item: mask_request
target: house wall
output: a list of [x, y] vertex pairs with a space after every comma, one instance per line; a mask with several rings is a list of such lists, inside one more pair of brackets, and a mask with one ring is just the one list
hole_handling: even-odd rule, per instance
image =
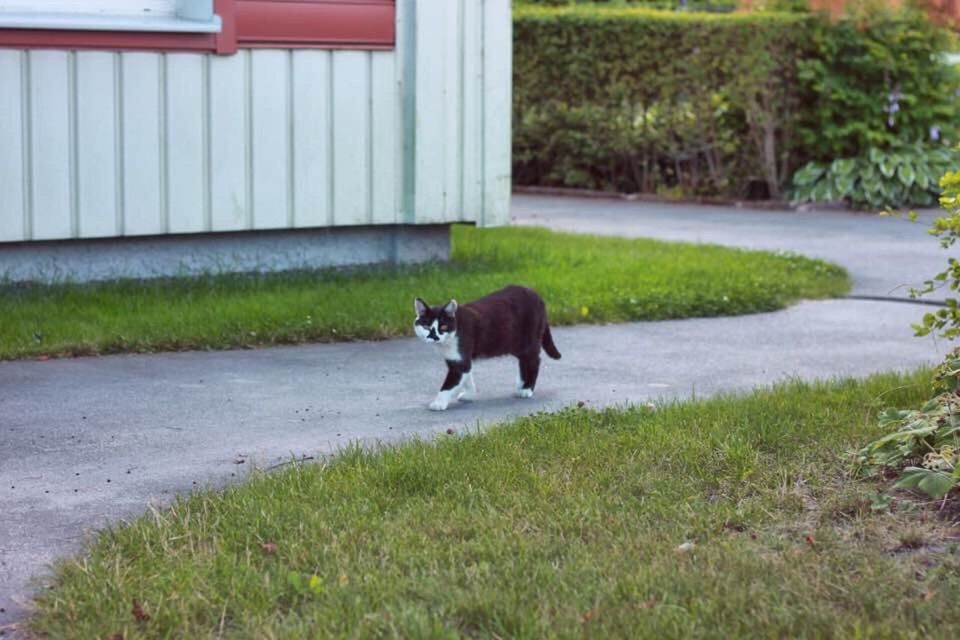
[[232, 56], [187, 52], [0, 49], [0, 177], [0, 243], [255, 230], [465, 222], [494, 225], [508, 220], [511, 32], [509, 0], [401, 0], [397, 3], [396, 50], [242, 49]]

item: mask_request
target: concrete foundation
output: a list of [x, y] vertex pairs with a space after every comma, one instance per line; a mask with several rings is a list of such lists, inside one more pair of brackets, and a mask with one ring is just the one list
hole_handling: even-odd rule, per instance
[[197, 234], [188, 235], [0, 244], [0, 282], [86, 282], [130, 278], [149, 278], [237, 272], [265, 272], [388, 263], [418, 263], [448, 260], [450, 253], [449, 224], [433, 225], [405, 225]]

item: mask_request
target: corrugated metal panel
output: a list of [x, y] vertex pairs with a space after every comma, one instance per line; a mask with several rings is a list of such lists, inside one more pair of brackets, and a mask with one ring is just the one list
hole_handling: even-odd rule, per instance
[[[510, 12], [508, 0], [401, 0], [397, 12], [416, 22], [413, 39], [401, 36], [398, 51], [245, 50], [226, 57], [190, 53], [0, 50], [0, 175], [5, 176], [0, 198], [0, 241], [79, 238], [349, 225], [475, 221], [482, 224], [505, 224], [509, 191]], [[410, 74], [401, 67], [408, 60], [417, 66]], [[405, 118], [404, 109], [413, 109], [415, 118]]]

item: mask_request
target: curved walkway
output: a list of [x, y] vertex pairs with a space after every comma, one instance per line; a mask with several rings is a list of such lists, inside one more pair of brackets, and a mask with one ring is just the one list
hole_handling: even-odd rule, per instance
[[[435, 354], [414, 340], [273, 348], [253, 351], [203, 352], [0, 363], [0, 629], [23, 616], [30, 576], [42, 574], [51, 560], [75, 551], [88, 530], [143, 512], [148, 504], [165, 502], [173, 493], [235, 481], [256, 465], [267, 467], [297, 457], [317, 457], [355, 440], [371, 442], [475, 428], [479, 424], [582, 402], [598, 406], [737, 391], [783, 379], [852, 376], [935, 363], [945, 346], [913, 338], [909, 325], [924, 309], [918, 305], [858, 300], [804, 302], [784, 311], [740, 317], [558, 328], [554, 334], [564, 360], [545, 362], [537, 394], [531, 401], [511, 398], [514, 368], [508, 359], [481, 363], [475, 369], [481, 400], [438, 413], [425, 410], [444, 374]], [[906, 280], [920, 281], [939, 267], [946, 257], [920, 225], [847, 213], [804, 214], [592, 200], [516, 197], [514, 204], [516, 222], [582, 231], [646, 236], [799, 251], [837, 261], [852, 270], [856, 293], [884, 293]]]

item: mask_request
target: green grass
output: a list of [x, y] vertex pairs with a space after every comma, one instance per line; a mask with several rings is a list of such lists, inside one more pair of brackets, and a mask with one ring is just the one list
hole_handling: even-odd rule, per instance
[[[960, 556], [954, 546], [929, 547], [957, 531], [934, 512], [900, 499], [892, 511], [872, 512], [870, 496], [878, 486], [848, 479], [845, 452], [875, 435], [875, 413], [882, 404], [916, 405], [929, 395], [929, 371], [909, 376], [878, 376], [867, 381], [785, 385], [740, 398], [729, 397], [649, 409], [595, 412], [579, 409], [527, 418], [478, 434], [443, 436], [433, 443], [415, 442], [377, 452], [349, 451], [330, 464], [293, 467], [220, 492], [203, 492], [101, 535], [79, 559], [61, 563], [30, 624], [33, 631], [52, 638], [163, 637], [299, 638], [314, 637], [561, 637], [688, 638], [960, 637]], [[135, 600], [151, 618], [139, 623], [130, 611]], [[684, 541], [696, 544], [691, 552], [677, 550]]]
[[418, 295], [435, 304], [454, 296], [463, 303], [513, 282], [537, 288], [548, 302], [552, 323], [599, 322], [739, 314], [779, 309], [799, 299], [842, 295], [849, 287], [843, 269], [817, 260], [708, 246], [557, 234], [544, 230], [517, 228], [481, 230], [470, 227], [453, 228], [453, 262], [414, 267], [290, 273], [273, 275], [188, 278], [159, 281], [129, 281], [92, 286], [0, 287], [0, 360], [36, 356], [215, 348], [358, 339], [375, 339], [412, 334], [413, 298]]

